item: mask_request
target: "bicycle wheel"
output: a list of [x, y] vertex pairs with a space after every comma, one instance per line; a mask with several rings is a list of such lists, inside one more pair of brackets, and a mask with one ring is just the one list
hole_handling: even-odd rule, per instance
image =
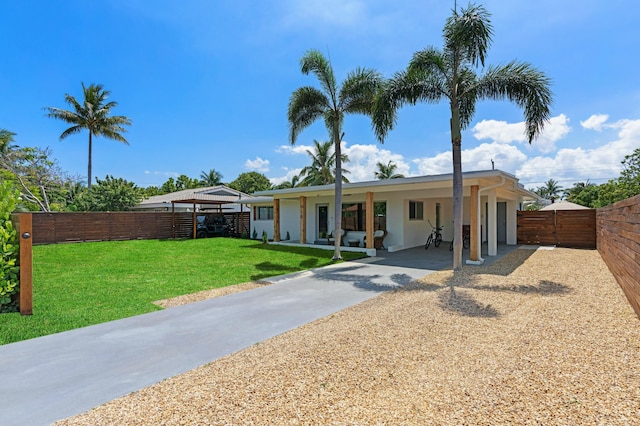
[[431, 235], [430, 234], [425, 245], [425, 250], [429, 248], [429, 247], [433, 241], [433, 236]]
[[441, 234], [437, 234], [435, 238], [435, 239], [434, 243], [435, 247], [439, 247], [442, 241], [442, 236]]

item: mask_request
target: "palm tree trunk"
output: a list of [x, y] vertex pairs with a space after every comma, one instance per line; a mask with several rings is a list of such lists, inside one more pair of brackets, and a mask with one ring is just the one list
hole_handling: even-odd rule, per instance
[[91, 188], [92, 174], [92, 132], [93, 131], [89, 130], [89, 136], [88, 157], [88, 169], [87, 186], [89, 190]]
[[458, 271], [462, 269], [462, 257], [463, 237], [462, 232], [463, 210], [463, 182], [461, 164], [461, 135], [459, 110], [457, 106], [452, 104], [451, 109], [452, 117], [450, 122], [452, 143], [453, 169], [453, 218], [454, 226], [453, 259], [453, 270]]
[[333, 134], [333, 138], [334, 142], [336, 159], [335, 194], [335, 208], [334, 212], [335, 222], [334, 232], [335, 242], [335, 246], [333, 260], [337, 260], [342, 259], [340, 251], [341, 235], [342, 207], [342, 181], [341, 158], [341, 139], [340, 130], [337, 125], [334, 125]]

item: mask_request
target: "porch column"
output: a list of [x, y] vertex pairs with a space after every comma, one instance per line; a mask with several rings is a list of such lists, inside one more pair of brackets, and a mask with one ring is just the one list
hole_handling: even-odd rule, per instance
[[509, 245], [517, 245], [517, 209], [518, 203], [514, 200], [510, 201], [507, 201], [506, 208], [507, 209], [506, 216], [506, 243]]
[[497, 256], [497, 201], [496, 194], [495, 190], [490, 190], [487, 195], [488, 199], [487, 235], [488, 249], [488, 256]]
[[306, 197], [301, 195], [299, 200], [300, 204], [300, 244], [306, 244]]
[[273, 219], [274, 233], [273, 238], [274, 242], [279, 242], [281, 238], [280, 237], [280, 200], [278, 199], [274, 199], [274, 204], [273, 209], [274, 207], [273, 215], [274, 215]]
[[481, 242], [480, 233], [480, 228], [479, 224], [480, 220], [479, 201], [479, 185], [471, 185], [470, 202], [470, 260], [476, 262], [480, 260], [480, 247], [481, 249], [480, 240]]
[[374, 239], [373, 235], [374, 231], [374, 201], [373, 203], [374, 196], [373, 192], [366, 192], [366, 199], [365, 203], [366, 215], [365, 219], [366, 243], [366, 248], [374, 248]]

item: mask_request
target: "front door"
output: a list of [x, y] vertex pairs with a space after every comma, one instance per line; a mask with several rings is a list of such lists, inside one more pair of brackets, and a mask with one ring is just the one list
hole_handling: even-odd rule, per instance
[[328, 220], [329, 214], [328, 216], [329, 206], [325, 204], [323, 205], [317, 205], [317, 230], [316, 239], [324, 237], [328, 234]]
[[497, 202], [496, 221], [497, 219], [497, 243], [506, 243], [506, 220], [507, 208], [506, 210], [507, 202]]

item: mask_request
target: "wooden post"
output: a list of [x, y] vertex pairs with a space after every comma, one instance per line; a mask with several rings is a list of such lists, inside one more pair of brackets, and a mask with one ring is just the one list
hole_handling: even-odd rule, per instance
[[366, 248], [374, 248], [374, 236], [373, 238], [374, 230], [374, 201], [373, 203], [374, 196], [373, 192], [366, 192], [366, 199], [365, 203], [366, 215], [365, 221], [366, 241]]
[[20, 243], [19, 242], [20, 264], [20, 283], [19, 302], [21, 315], [33, 315], [32, 302], [33, 302], [32, 291], [32, 213], [21, 213], [19, 216], [19, 224], [18, 228]]
[[197, 232], [196, 213], [196, 204], [194, 200], [193, 205], [192, 217], [193, 229], [193, 239], [196, 239], [197, 237]]
[[302, 244], [306, 244], [306, 197], [302, 196], [301, 196], [299, 201], [300, 203], [300, 243]]
[[274, 207], [273, 216], [274, 232], [273, 239], [275, 242], [279, 242], [281, 240], [280, 235], [280, 199], [274, 199]]
[[480, 238], [479, 215], [479, 185], [471, 185], [470, 202], [470, 261], [479, 261], [480, 255], [480, 243], [479, 245]]

